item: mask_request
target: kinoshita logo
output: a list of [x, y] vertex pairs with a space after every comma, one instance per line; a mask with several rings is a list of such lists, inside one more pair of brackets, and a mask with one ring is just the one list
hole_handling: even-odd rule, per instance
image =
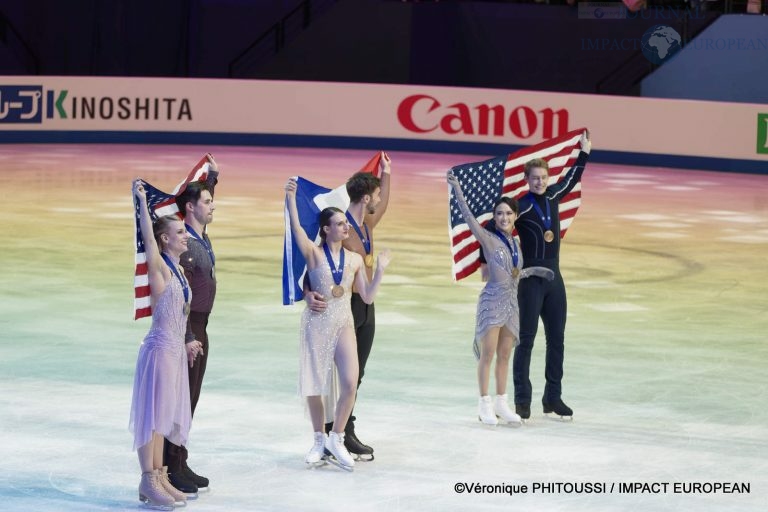
[[41, 124], [47, 119], [87, 120], [158, 121], [192, 121], [193, 117], [191, 103], [188, 98], [139, 96], [130, 97], [126, 96], [115, 97], [107, 95], [97, 96], [79, 95], [72, 93], [67, 89], [57, 90], [45, 90], [42, 85], [0, 85], [0, 123]]

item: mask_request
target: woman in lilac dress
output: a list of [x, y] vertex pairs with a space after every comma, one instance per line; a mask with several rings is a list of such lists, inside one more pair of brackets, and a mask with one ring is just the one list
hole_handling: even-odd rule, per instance
[[186, 352], [184, 344], [187, 318], [191, 299], [191, 291], [179, 262], [179, 256], [187, 250], [188, 234], [183, 221], [173, 216], [159, 217], [153, 224], [148, 210], [146, 194], [142, 181], [138, 179], [133, 182], [133, 192], [139, 203], [140, 222], [146, 258], [147, 276], [151, 292], [152, 324], [140, 347], [136, 366], [129, 429], [134, 435], [134, 447], [137, 451], [142, 473], [138, 496], [148, 507], [164, 510], [172, 509], [175, 503], [185, 502], [185, 496], [169, 483], [166, 470], [162, 465], [164, 437], [177, 445], [186, 445], [191, 419]]

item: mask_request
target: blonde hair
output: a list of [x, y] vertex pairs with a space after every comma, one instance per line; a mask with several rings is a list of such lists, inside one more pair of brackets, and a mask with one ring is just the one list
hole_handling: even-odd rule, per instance
[[170, 226], [175, 222], [181, 222], [181, 219], [175, 215], [167, 215], [156, 218], [153, 222], [153, 231], [154, 237], [161, 251], [163, 250], [165, 245], [161, 239], [161, 234], [167, 234], [170, 230]]
[[549, 166], [547, 161], [541, 158], [537, 158], [529, 161], [524, 164], [524, 173], [526, 177], [527, 177], [532, 169], [537, 168], [544, 168], [549, 174]]

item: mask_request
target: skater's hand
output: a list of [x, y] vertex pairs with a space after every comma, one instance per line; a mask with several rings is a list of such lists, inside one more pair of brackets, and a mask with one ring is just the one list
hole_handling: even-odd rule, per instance
[[386, 152], [382, 151], [381, 154], [381, 158], [379, 162], [379, 167], [382, 174], [387, 173], [387, 174], [391, 172], [391, 160], [389, 156]]
[[391, 260], [391, 255], [389, 249], [385, 249], [378, 253], [377, 262], [377, 271], [381, 272], [388, 266]]
[[311, 311], [318, 313], [325, 311], [327, 303], [324, 297], [319, 293], [315, 291], [308, 291], [305, 295], [305, 301]]
[[448, 171], [446, 175], [446, 177], [447, 183], [455, 189], [458, 188], [460, 189], [460, 185], [458, 180], [454, 174], [453, 175], [453, 171]]
[[144, 182], [140, 178], [136, 178], [133, 182], [133, 194], [137, 197], [143, 202], [146, 202], [146, 191], [144, 187]]
[[210, 153], [206, 153], [206, 158], [210, 165], [212, 169], [213, 170], [219, 172], [217, 164], [214, 159], [213, 155]]
[[585, 153], [590, 153], [592, 144], [591, 142], [591, 138], [590, 134], [588, 130], [585, 130], [585, 131], [582, 135], [580, 142], [582, 149]]
[[195, 360], [198, 355], [202, 355], [204, 354], [201, 341], [195, 340], [185, 344], [186, 354], [187, 352], [187, 357], [190, 368], [192, 368]]
[[298, 185], [297, 181], [293, 178], [290, 178], [286, 184], [284, 188], [286, 193], [286, 198], [295, 198]]

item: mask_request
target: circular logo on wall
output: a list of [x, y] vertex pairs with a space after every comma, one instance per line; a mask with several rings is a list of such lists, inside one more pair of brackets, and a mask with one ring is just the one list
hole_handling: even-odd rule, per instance
[[668, 60], [682, 48], [680, 34], [670, 27], [665, 25], [655, 25], [648, 29], [641, 38], [643, 55], [650, 61], [655, 64], [660, 65]]

